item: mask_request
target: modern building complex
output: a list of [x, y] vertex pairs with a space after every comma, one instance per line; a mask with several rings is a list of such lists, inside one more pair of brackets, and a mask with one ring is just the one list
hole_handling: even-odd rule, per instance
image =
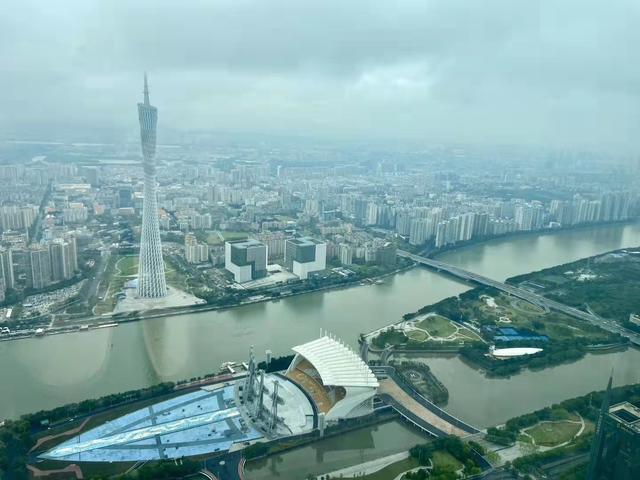
[[155, 298], [164, 297], [167, 293], [164, 266], [160, 236], [157, 197], [157, 187], [155, 157], [156, 147], [157, 108], [150, 104], [147, 78], [145, 73], [144, 88], [144, 103], [138, 103], [139, 119], [144, 172], [144, 199], [142, 217], [142, 227], [140, 247], [137, 294], [138, 298]]
[[245, 240], [229, 241], [225, 243], [225, 269], [232, 273], [236, 282], [242, 283], [267, 276], [267, 246], [261, 242], [253, 239], [247, 239]]
[[314, 239], [309, 237], [304, 237], [300, 238], [287, 239], [285, 245], [284, 259], [285, 267], [301, 279], [306, 279], [310, 273], [326, 269], [326, 243]]
[[[254, 443], [307, 434], [317, 429], [323, 434], [325, 425], [373, 413], [373, 398], [377, 391], [378, 381], [371, 370], [354, 351], [335, 338], [325, 335], [313, 341], [293, 348], [296, 355], [286, 372], [267, 373], [258, 369], [252, 347], [245, 371], [231, 373], [232, 380], [207, 386], [134, 411], [66, 440], [41, 455], [39, 458], [73, 462], [130, 462], [180, 458], [239, 449]], [[267, 363], [271, 356], [267, 352]]]

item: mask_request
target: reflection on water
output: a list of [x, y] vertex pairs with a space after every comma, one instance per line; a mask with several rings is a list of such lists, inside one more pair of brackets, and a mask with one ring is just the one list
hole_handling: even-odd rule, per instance
[[478, 427], [485, 427], [503, 423], [507, 420], [523, 413], [536, 410], [557, 402], [596, 390], [601, 390], [605, 388], [610, 373], [613, 367], [615, 386], [640, 382], [640, 374], [636, 366], [640, 363], [640, 350], [630, 349], [625, 351], [606, 354], [590, 354], [579, 361], [537, 371], [525, 370], [520, 374], [507, 378], [487, 378], [481, 371], [471, 368], [458, 357], [429, 356], [424, 361], [449, 391], [449, 400], [445, 408], [449, 412]]
[[304, 447], [289, 451], [281, 455], [272, 456], [267, 459], [249, 463], [246, 468], [247, 478], [252, 480], [276, 478], [298, 480], [306, 478], [310, 474], [317, 475], [330, 472], [357, 463], [365, 462], [391, 454], [401, 450], [405, 450], [418, 443], [424, 442], [424, 437], [412, 428], [397, 422], [388, 422], [370, 428], [362, 429], [338, 436], [325, 439]]

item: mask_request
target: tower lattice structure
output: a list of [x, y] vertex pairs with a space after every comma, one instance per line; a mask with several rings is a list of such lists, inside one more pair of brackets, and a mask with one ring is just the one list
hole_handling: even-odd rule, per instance
[[157, 107], [150, 105], [147, 77], [145, 73], [144, 80], [144, 103], [138, 103], [138, 109], [144, 172], [144, 196], [142, 218], [142, 228], [139, 258], [137, 294], [139, 298], [155, 298], [164, 297], [167, 293], [164, 266], [160, 236], [158, 212], [156, 171], [155, 157], [156, 146]]

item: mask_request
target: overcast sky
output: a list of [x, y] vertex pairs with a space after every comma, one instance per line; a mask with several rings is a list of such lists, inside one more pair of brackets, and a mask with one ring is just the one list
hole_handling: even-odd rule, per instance
[[160, 129], [254, 132], [349, 138], [423, 139], [433, 142], [524, 144], [640, 152], [640, 2], [636, 0], [415, 0], [411, 1], [343, 0], [127, 0], [119, 1], [65, 0], [59, 1], [3, 0], [0, 9], [0, 128], [6, 132], [42, 131], [52, 137], [59, 128], [77, 128], [79, 141], [86, 126], [135, 133], [137, 120], [135, 104], [141, 96], [143, 70], [149, 70], [152, 103], [159, 107]]

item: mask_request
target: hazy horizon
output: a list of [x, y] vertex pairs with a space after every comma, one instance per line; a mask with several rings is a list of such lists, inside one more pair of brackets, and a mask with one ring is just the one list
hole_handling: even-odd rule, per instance
[[341, 2], [252, 1], [244, 0], [165, 2], [84, 2], [72, 0], [61, 3], [10, 0], [0, 17], [0, 50], [5, 60], [0, 68], [0, 127], [5, 138], [41, 138], [50, 140], [73, 131], [78, 140], [130, 136], [137, 134], [136, 102], [141, 100], [143, 71], [148, 70], [152, 104], [159, 107], [159, 137], [168, 132], [198, 131], [234, 135], [257, 135], [346, 140], [518, 146], [604, 151], [630, 156], [640, 150], [640, 67], [635, 54], [640, 35], [636, 27], [640, 14], [640, 5], [630, 0], [608, 4], [573, 0], [558, 2], [492, 0], [475, 3], [459, 1]]

